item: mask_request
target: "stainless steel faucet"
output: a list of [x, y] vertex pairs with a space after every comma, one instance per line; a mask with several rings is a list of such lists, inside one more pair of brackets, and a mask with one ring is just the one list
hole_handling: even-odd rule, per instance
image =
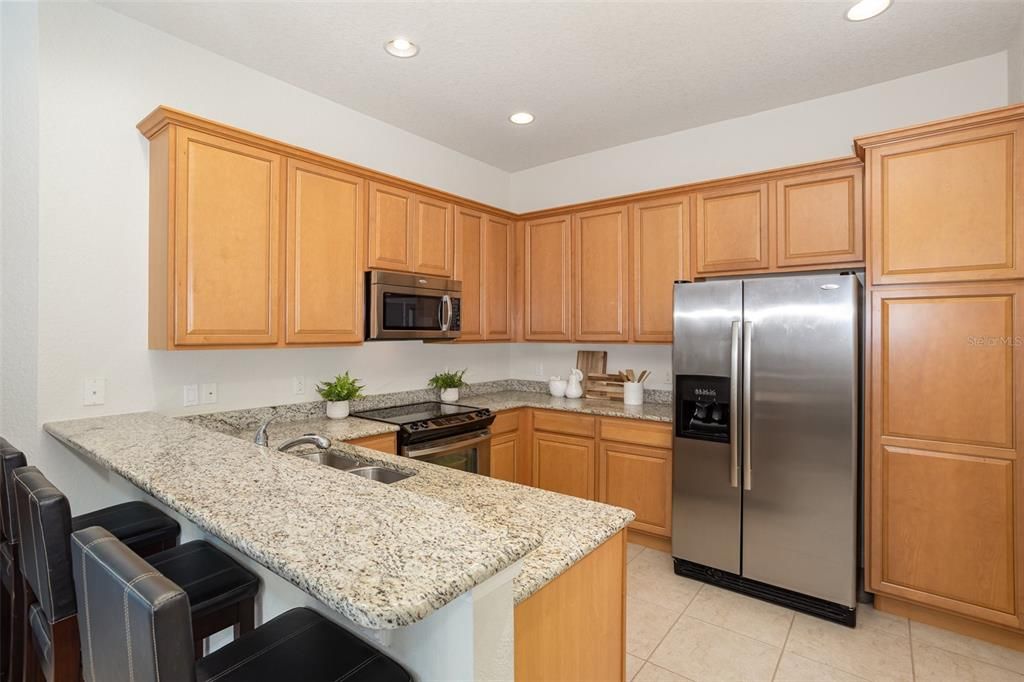
[[[278, 450], [282, 452], [301, 445], [313, 445], [321, 450], [325, 450], [329, 448], [331, 444], [330, 439], [320, 435], [310, 433], [287, 441], [278, 446]], [[269, 444], [268, 425], [277, 418], [276, 414], [264, 420], [257, 430], [254, 439], [255, 444], [267, 447]]]
[[318, 434], [310, 433], [287, 441], [278, 446], [278, 450], [283, 452], [300, 445], [313, 445], [322, 450], [326, 450], [330, 447], [331, 443], [330, 439]]

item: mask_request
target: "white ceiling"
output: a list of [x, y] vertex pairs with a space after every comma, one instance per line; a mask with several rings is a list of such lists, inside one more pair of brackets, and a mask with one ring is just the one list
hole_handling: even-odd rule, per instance
[[[843, 19], [850, 2], [806, 2], [565, 3], [561, 2], [415, 3], [354, 3], [104, 2], [113, 9], [265, 73], [511, 172], [570, 156], [827, 95], [1005, 50], [1024, 13], [1022, 0], [973, 1], [897, 0], [890, 10], [873, 20], [854, 24]], [[401, 60], [384, 53], [383, 42], [396, 36], [406, 36], [422, 47], [417, 58]], [[522, 109], [536, 114], [536, 123], [521, 127], [507, 123], [508, 115]]]

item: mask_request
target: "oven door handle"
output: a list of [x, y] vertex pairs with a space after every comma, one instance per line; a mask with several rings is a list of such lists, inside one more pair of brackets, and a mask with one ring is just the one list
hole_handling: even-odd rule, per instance
[[423, 448], [403, 448], [402, 455], [412, 458], [419, 458], [451, 451], [455, 451], [459, 450], [488, 441], [491, 437], [491, 432], [487, 430], [477, 437], [471, 439], [448, 442], [439, 446]]

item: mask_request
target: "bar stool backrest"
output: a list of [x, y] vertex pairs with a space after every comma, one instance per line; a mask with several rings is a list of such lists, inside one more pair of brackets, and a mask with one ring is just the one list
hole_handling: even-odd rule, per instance
[[67, 499], [34, 465], [15, 469], [13, 475], [15, 486], [15, 513], [20, 536], [20, 564], [23, 577], [30, 586], [50, 625], [75, 614], [76, 608], [70, 556], [71, 513]]
[[14, 493], [13, 470], [27, 465], [25, 454], [0, 437], [0, 533], [2, 533], [2, 539], [12, 544], [16, 544], [18, 540], [18, 531], [14, 518]]
[[186, 593], [103, 528], [96, 526], [73, 533], [71, 544], [74, 578], [77, 588], [83, 674], [86, 682], [121, 682], [148, 680], [166, 680], [194, 682], [195, 674], [190, 607]]

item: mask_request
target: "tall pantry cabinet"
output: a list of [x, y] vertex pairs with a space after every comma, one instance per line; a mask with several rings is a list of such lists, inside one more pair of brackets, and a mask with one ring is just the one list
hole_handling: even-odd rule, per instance
[[870, 314], [868, 323], [866, 480], [867, 588], [876, 594], [878, 607], [999, 641], [1024, 646], [1024, 369], [1024, 107], [1013, 107], [857, 139], [857, 151], [865, 159], [868, 250], [867, 274]]

